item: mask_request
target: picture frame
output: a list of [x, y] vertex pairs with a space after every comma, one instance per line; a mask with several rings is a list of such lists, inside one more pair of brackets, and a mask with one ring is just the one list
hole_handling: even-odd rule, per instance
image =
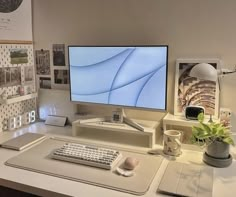
[[63, 90], [69, 90], [70, 87], [69, 82], [69, 71], [66, 67], [65, 69], [61, 68], [55, 69], [54, 67], [53, 71], [52, 80], [52, 89]]
[[52, 51], [53, 59], [53, 65], [56, 66], [66, 66], [65, 59], [65, 44], [53, 44], [52, 47], [53, 53]]
[[13, 1], [7, 0], [9, 1], [2, 1], [0, 8], [0, 27], [1, 25], [0, 31], [1, 39], [0, 37], [0, 42], [3, 43], [32, 43], [33, 38], [32, 35], [32, 9], [31, 0], [21, 0]]
[[219, 112], [219, 82], [217, 81], [201, 80], [194, 77], [189, 76], [191, 69], [196, 65], [200, 63], [207, 63], [212, 65], [216, 69], [220, 68], [221, 63], [219, 59], [177, 59], [176, 62], [175, 85], [174, 108], [174, 115], [180, 116], [184, 116], [186, 106], [200, 106], [205, 108], [205, 115], [211, 116], [214, 118], [218, 118]]
[[41, 49], [42, 50], [36, 50], [35, 53], [36, 70], [36, 74], [39, 75], [49, 75], [51, 74], [50, 65], [50, 52], [49, 50], [45, 50]]
[[15, 49], [10, 49], [10, 62], [13, 66], [13, 64], [19, 65], [17, 64], [27, 64], [28, 62], [28, 51], [27, 49], [17, 48], [13, 48]]
[[32, 66], [24, 66], [24, 84], [29, 84], [33, 83], [34, 79], [34, 67]]
[[0, 87], [8, 87], [20, 85], [22, 84], [21, 69], [21, 67], [19, 66], [17, 67], [4, 67], [0, 68]]

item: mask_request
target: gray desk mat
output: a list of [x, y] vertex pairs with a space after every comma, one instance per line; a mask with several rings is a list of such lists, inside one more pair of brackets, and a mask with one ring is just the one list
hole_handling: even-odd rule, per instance
[[[5, 162], [6, 165], [49, 175], [71, 180], [90, 184], [107, 188], [120, 191], [137, 195], [141, 195], [145, 194], [148, 190], [151, 183], [161, 164], [163, 159], [160, 157], [153, 156], [131, 152], [121, 150], [123, 157], [119, 163], [111, 170], [107, 170], [73, 163], [56, 160], [50, 158], [50, 153], [55, 149], [61, 147], [64, 143], [69, 141], [54, 138], [50, 138], [45, 140], [39, 144], [24, 152], [12, 158]], [[127, 156], [135, 157], [140, 161], [139, 164], [135, 169], [135, 175], [131, 177], [125, 177], [117, 174], [115, 170], [117, 166], [121, 166]]]

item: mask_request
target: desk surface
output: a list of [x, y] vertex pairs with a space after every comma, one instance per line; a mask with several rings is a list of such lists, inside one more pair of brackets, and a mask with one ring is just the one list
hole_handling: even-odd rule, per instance
[[[0, 185], [18, 190], [35, 194], [41, 196], [72, 196], [85, 197], [101, 196], [106, 197], [110, 196], [115, 197], [133, 197], [136, 195], [129, 194], [95, 186], [51, 176], [11, 167], [5, 165], [4, 162], [20, 153], [21, 152], [0, 148]], [[214, 168], [213, 197], [232, 196], [236, 193], [236, 161], [234, 160], [231, 166], [224, 168]], [[61, 127], [46, 126], [42, 123], [37, 123], [23, 128], [14, 132], [13, 131], [9, 132], [0, 133], [0, 143], [9, 139], [27, 132], [45, 133], [46, 135], [51, 136], [64, 137], [69, 139], [73, 139], [71, 136], [71, 127]], [[165, 169], [169, 161], [168, 158], [165, 158], [152, 183], [147, 193], [143, 197], [150, 197], [165, 196], [156, 192]], [[175, 160], [177, 161], [187, 163], [191, 163], [203, 165], [202, 160], [202, 153], [197, 151], [189, 150], [183, 150], [183, 154]], [[236, 153], [235, 148], [231, 150], [231, 152], [235, 159]], [[137, 149], [137, 151], [146, 151], [146, 149]]]

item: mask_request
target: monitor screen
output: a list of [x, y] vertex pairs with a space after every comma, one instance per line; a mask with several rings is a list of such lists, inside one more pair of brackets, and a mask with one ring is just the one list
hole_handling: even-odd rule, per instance
[[168, 46], [164, 45], [155, 46], [150, 46], [68, 46], [68, 50], [70, 74], [70, 87], [71, 101], [83, 103], [108, 104], [124, 107], [132, 107], [159, 110], [166, 110], [167, 78], [168, 52]]

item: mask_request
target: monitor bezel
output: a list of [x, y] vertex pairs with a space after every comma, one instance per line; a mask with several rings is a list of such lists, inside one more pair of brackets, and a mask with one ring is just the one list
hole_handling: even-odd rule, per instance
[[[154, 45], [68, 45], [67, 47], [68, 57], [69, 81], [70, 101], [75, 104], [87, 105], [100, 106], [121, 108], [132, 109], [136, 110], [153, 111], [166, 112], [167, 110], [167, 101], [168, 83], [168, 70], [169, 64], [168, 60], [169, 54], [169, 46], [164, 44], [156, 44]], [[166, 78], [165, 101], [165, 108], [163, 109], [152, 108], [142, 107], [133, 106], [119, 105], [110, 104], [100, 103], [91, 102], [77, 101], [73, 101], [71, 97], [71, 85], [70, 66], [70, 61], [69, 48], [73, 48], [71, 47], [166, 47], [167, 52], [166, 57]]]

